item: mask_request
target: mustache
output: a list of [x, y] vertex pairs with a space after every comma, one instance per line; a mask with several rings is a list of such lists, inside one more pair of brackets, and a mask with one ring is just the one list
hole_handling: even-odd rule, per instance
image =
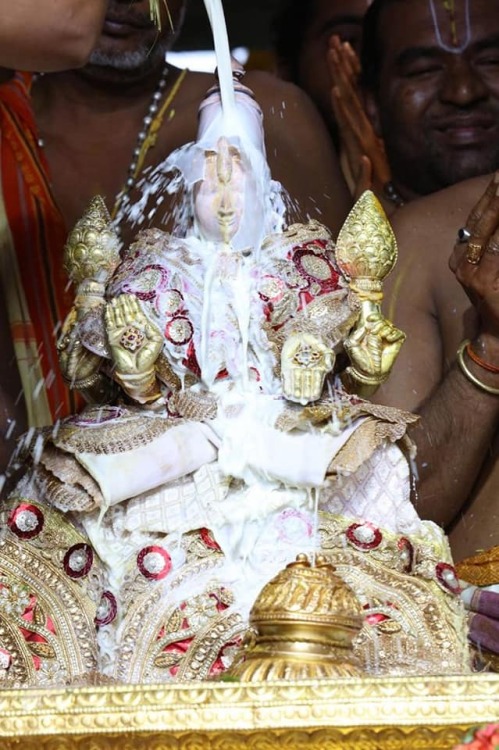
[[114, 4], [111, 3], [106, 14], [106, 20], [116, 23], [134, 26], [145, 29], [148, 28], [152, 29], [156, 28], [154, 23], [151, 18], [149, 12], [144, 12], [133, 9], [133, 6], [129, 5], [125, 7]]
[[477, 107], [471, 108], [464, 110], [451, 112], [432, 117], [430, 121], [431, 125], [439, 129], [448, 129], [454, 127], [461, 127], [472, 126], [487, 128], [494, 127], [499, 121], [499, 109], [481, 108]]

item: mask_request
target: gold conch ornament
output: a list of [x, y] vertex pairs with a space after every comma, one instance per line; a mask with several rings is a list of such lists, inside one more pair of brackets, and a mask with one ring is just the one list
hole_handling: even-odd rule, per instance
[[351, 210], [340, 231], [336, 245], [336, 260], [341, 271], [355, 290], [382, 290], [381, 283], [394, 267], [398, 254], [396, 238], [382, 206], [372, 191], [365, 191]]
[[97, 282], [103, 285], [108, 281], [120, 261], [120, 242], [116, 233], [112, 227], [110, 215], [104, 201], [101, 196], [95, 196], [91, 201], [85, 213], [77, 223], [69, 235], [64, 250], [64, 265], [69, 277], [77, 287], [84, 282]]
[[353, 652], [353, 641], [363, 625], [362, 606], [351, 588], [336, 574], [333, 566], [320, 554], [312, 565], [306, 555], [301, 554], [262, 589], [250, 613], [250, 627], [239, 655], [225, 676], [234, 677], [244, 681], [284, 680], [330, 678], [359, 676], [362, 671]]

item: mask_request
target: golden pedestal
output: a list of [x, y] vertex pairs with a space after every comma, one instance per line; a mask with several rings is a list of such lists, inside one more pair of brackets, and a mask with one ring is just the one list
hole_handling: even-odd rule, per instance
[[295, 750], [451, 750], [471, 727], [499, 720], [499, 675], [483, 674], [477, 676], [349, 679], [286, 683], [203, 683], [169, 686], [119, 686], [50, 690], [22, 690], [0, 691], [0, 749], [6, 750], [270, 750], [274, 748]]

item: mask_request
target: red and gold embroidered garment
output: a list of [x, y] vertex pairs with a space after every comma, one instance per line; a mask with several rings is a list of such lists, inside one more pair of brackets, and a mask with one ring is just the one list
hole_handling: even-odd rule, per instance
[[12, 80], [0, 86], [0, 177], [2, 193], [0, 204], [0, 253], [2, 281], [17, 359], [27, 406], [29, 423], [37, 426], [44, 425], [75, 411], [74, 394], [70, 393], [59, 372], [56, 344], [59, 327], [70, 308], [71, 296], [62, 262], [63, 249], [67, 233], [62, 216], [51, 193], [46, 161], [37, 143], [36, 126], [30, 102], [31, 75], [18, 72]]

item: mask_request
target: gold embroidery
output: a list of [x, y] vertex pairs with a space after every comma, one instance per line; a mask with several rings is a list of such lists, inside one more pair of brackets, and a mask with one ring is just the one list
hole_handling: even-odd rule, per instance
[[[178, 420], [171, 420], [163, 417], [146, 415], [139, 410], [135, 413], [131, 410], [121, 414], [117, 419], [107, 422], [99, 422], [99, 416], [103, 409], [97, 407], [84, 411], [78, 420], [88, 419], [87, 429], [82, 429], [80, 424], [72, 424], [71, 421], [62, 423], [53, 440], [54, 446], [72, 453], [114, 454], [129, 451], [142, 446], [146, 446], [169, 429], [179, 424]], [[91, 419], [94, 419], [96, 429], [92, 429]]]
[[[68, 549], [74, 545], [88, 542], [59, 512], [30, 501], [43, 514], [44, 526], [35, 539], [19, 539], [10, 531], [4, 528], [0, 554], [0, 643], [10, 654], [12, 663], [3, 677], [3, 685], [30, 687], [58, 684], [71, 684], [77, 680], [81, 682], [97, 670], [97, 644], [95, 626], [96, 604], [102, 590], [102, 570], [98, 561], [94, 560], [93, 569], [86, 577], [71, 579], [63, 568], [63, 558]], [[6, 514], [11, 512], [22, 498], [16, 498], [5, 510]], [[23, 616], [29, 606], [34, 606], [32, 617]]]

